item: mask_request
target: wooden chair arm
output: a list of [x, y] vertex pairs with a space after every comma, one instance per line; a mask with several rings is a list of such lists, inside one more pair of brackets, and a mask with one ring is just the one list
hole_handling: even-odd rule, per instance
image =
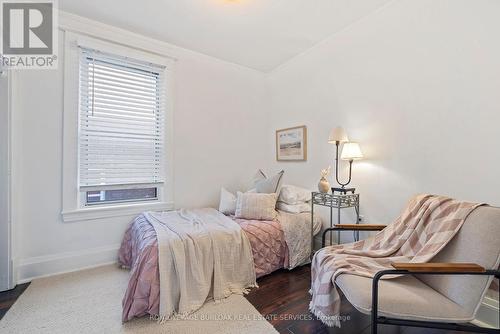
[[387, 225], [367, 224], [337, 224], [333, 227], [337, 230], [349, 230], [370, 231], [378, 231], [383, 230], [386, 226]]
[[390, 263], [394, 268], [398, 270], [404, 270], [415, 273], [422, 272], [447, 272], [451, 273], [456, 272], [486, 272], [485, 268], [477, 264], [473, 263]]

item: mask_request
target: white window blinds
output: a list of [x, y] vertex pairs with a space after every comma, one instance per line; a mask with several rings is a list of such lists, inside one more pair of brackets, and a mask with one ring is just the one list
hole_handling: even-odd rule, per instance
[[112, 55], [80, 47], [80, 107], [79, 140], [79, 183], [81, 189], [99, 188], [104, 189], [118, 186], [156, 184], [163, 182], [165, 89], [164, 67], [119, 56]]

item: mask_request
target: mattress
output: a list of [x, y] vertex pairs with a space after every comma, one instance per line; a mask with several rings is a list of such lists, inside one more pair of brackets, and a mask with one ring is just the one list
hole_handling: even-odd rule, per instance
[[[158, 264], [158, 247], [155, 230], [143, 215], [139, 215], [126, 231], [119, 252], [119, 262], [123, 267], [130, 268], [132, 274], [122, 303], [123, 307], [122, 320], [127, 321], [135, 317], [140, 317], [148, 314], [155, 315], [159, 313], [160, 290]], [[257, 277], [261, 277], [279, 269], [288, 266], [288, 251], [283, 232], [278, 221], [267, 221], [240, 219], [234, 219], [240, 226], [249, 239], [252, 249]]]

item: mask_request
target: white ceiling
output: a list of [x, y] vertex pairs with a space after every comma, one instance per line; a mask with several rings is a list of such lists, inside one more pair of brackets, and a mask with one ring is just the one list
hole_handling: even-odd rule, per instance
[[59, 0], [59, 5], [62, 10], [135, 32], [228, 61], [262, 71], [268, 72], [295, 56], [303, 52], [327, 37], [385, 4], [390, 0], [141, 0]]

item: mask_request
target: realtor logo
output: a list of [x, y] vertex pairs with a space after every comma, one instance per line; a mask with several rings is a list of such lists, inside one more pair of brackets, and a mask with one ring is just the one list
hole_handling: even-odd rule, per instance
[[42, 2], [32, 1], [27, 2], [23, 1], [1, 0], [2, 36], [2, 64], [8, 68], [55, 68], [57, 57], [55, 54], [57, 47], [55, 41], [57, 37], [55, 26], [55, 6], [54, 1], [48, 0]]

